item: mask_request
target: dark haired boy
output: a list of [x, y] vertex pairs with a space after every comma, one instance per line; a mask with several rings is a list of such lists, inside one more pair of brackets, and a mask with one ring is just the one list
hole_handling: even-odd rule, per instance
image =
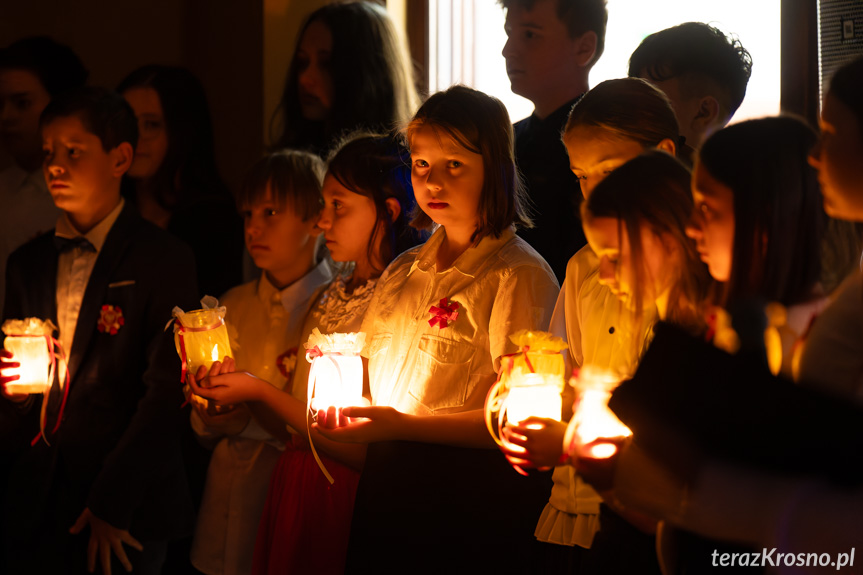
[[570, 110], [578, 97], [589, 89], [588, 77], [590, 70], [603, 52], [607, 19], [606, 0], [498, 0], [506, 11], [505, 28], [508, 38], [502, 52], [513, 92], [532, 101], [535, 107], [531, 116], [515, 124], [516, 160], [532, 204], [534, 228], [518, 231], [520, 235], [544, 257], [562, 284], [568, 259], [586, 243], [580, 220], [578, 207], [581, 199], [577, 178], [571, 172], [568, 156], [560, 138]]
[[743, 100], [751, 73], [752, 61], [750, 54], [736, 38], [725, 35], [721, 30], [702, 22], [687, 22], [647, 36], [630, 57], [629, 76], [642, 78], [649, 81], [665, 92], [674, 107], [685, 143], [697, 151], [709, 135], [727, 124]]
[[[99, 88], [80, 88], [55, 97], [42, 114], [43, 169], [53, 201], [63, 212], [53, 233], [44, 234], [16, 250], [9, 259], [4, 319], [34, 317], [54, 320], [68, 358], [67, 401], [57, 384], [44, 397], [12, 395], [4, 388], [16, 359], [5, 352], [0, 353], [0, 421], [3, 431], [4, 460], [9, 462], [2, 506], [3, 573], [82, 573], [100, 563], [104, 574], [134, 567], [135, 573], [159, 573], [169, 539], [191, 533], [192, 513], [178, 442], [183, 413], [178, 359], [164, 325], [174, 305], [193, 307], [197, 296], [192, 252], [168, 233], [141, 219], [120, 197], [120, 180], [130, 165], [138, 135], [135, 114], [118, 94]], [[31, 444], [38, 433], [42, 401], [47, 401], [44, 437]]]
[[0, 214], [0, 302], [3, 301], [5, 289], [4, 272], [7, 258], [12, 251], [30, 239], [50, 229], [60, 213], [49, 195], [41, 169], [42, 145], [39, 127], [39, 116], [52, 97], [65, 90], [84, 85], [88, 72], [71, 49], [47, 37], [29, 37], [17, 41], [0, 50], [0, 148], [12, 158], [13, 164], [0, 171], [0, 205], [4, 206]]

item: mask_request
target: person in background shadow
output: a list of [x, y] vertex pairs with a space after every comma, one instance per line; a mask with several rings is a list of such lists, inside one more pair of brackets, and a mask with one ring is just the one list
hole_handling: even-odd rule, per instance
[[325, 158], [344, 135], [358, 129], [376, 132], [387, 132], [400, 123], [409, 119], [416, 109], [419, 101], [407, 50], [385, 8], [371, 2], [340, 2], [326, 5], [308, 15], [300, 31], [296, 48], [287, 72], [283, 93], [272, 123], [272, 142], [274, 148], [290, 148], [308, 150]]
[[135, 70], [120, 83], [117, 90], [129, 103], [138, 119], [139, 135], [135, 157], [124, 184], [124, 194], [144, 218], [169, 231], [192, 247], [198, 272], [198, 284], [202, 294], [219, 295], [242, 282], [243, 225], [236, 211], [232, 195], [219, 176], [215, 160], [213, 131], [206, 95], [200, 81], [188, 70], [178, 67], [150, 65]]
[[52, 228], [60, 212], [55, 206], [48, 191], [42, 171], [42, 142], [39, 127], [39, 116], [52, 98], [65, 90], [84, 85], [88, 74], [79, 58], [70, 48], [47, 37], [30, 37], [16, 41], [0, 51], [0, 145], [15, 163], [0, 172], [0, 233], [0, 302], [3, 301], [5, 289], [5, 267], [8, 256], [23, 243]]
[[606, 0], [498, 0], [506, 12], [505, 30], [508, 38], [502, 52], [513, 92], [532, 101], [535, 107], [531, 116], [514, 124], [517, 166], [523, 178], [531, 205], [531, 216], [535, 225], [532, 229], [523, 229], [518, 232], [551, 266], [559, 282], [563, 284], [568, 260], [586, 243], [579, 215], [581, 196], [578, 190], [578, 178], [571, 173], [567, 153], [561, 142], [561, 135], [570, 110], [577, 99], [589, 89], [588, 78], [590, 70], [603, 53], [607, 18]]
[[[187, 69], [172, 66], [148, 65], [133, 71], [119, 85], [117, 90], [131, 106], [138, 120], [139, 134], [134, 160], [123, 185], [123, 194], [145, 219], [169, 231], [192, 248], [200, 295], [220, 295], [242, 282], [243, 260], [243, 227], [231, 194], [219, 176], [215, 160], [213, 131], [206, 95], [200, 81]], [[183, 452], [195, 504], [201, 500], [210, 453], [197, 443], [190, 428], [184, 425], [182, 434]], [[184, 572], [192, 569], [188, 558], [191, 538], [170, 545], [166, 567]]]

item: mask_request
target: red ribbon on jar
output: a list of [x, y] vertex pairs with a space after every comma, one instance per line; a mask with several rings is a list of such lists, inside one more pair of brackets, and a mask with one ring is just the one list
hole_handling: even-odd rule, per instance
[[[47, 409], [48, 401], [53, 384], [58, 357], [64, 366], [64, 374], [59, 379], [60, 388], [63, 392], [61, 403], [54, 426], [51, 431], [52, 435], [56, 433], [60, 426], [67, 401], [69, 392], [69, 380], [70, 378], [66, 356], [61, 344], [58, 340], [49, 335], [44, 335], [49, 354], [49, 374], [48, 378], [49, 384], [47, 391], [43, 396], [43, 401], [40, 416], [40, 431], [31, 441], [31, 446], [35, 446], [40, 439], [43, 439], [46, 445], [50, 445], [45, 434], [45, 429], [47, 418]], [[27, 337], [13, 335], [8, 337]]]
[[168, 326], [174, 323], [174, 331], [177, 338], [177, 342], [179, 349], [179, 353], [181, 360], [181, 383], [185, 383], [187, 369], [188, 357], [185, 344], [184, 334], [187, 332], [204, 332], [216, 329], [224, 325], [224, 320], [221, 320], [209, 326], [199, 327], [185, 327], [177, 319], [172, 319]]
[[[524, 345], [519, 351], [511, 354], [507, 354], [501, 357], [508, 360], [506, 368], [507, 375], [511, 375], [514, 364], [517, 357], [523, 356], [530, 373], [535, 373], [535, 369], [530, 361], [528, 354], [530, 347], [529, 345]], [[499, 382], [503, 374], [503, 369], [498, 375], [497, 379]]]

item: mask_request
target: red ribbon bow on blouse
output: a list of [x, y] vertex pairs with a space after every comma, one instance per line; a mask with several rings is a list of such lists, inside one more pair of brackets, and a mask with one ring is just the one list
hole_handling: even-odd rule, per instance
[[447, 327], [449, 323], [454, 322], [459, 315], [457, 309], [461, 306], [456, 302], [448, 302], [447, 298], [442, 298], [439, 303], [439, 306], [432, 306], [429, 311], [433, 316], [428, 321], [429, 325], [433, 327], [437, 326], [442, 329]]

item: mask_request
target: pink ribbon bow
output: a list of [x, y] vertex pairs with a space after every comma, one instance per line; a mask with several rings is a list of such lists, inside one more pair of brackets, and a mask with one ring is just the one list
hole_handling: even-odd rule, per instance
[[461, 306], [456, 302], [448, 302], [447, 298], [442, 298], [439, 303], [439, 306], [432, 306], [428, 312], [432, 314], [432, 318], [428, 320], [429, 325], [433, 327], [437, 326], [442, 329], [447, 327], [449, 323], [454, 322], [457, 318], [459, 314], [456, 310]]
[[306, 351], [306, 359], [310, 362], [314, 359], [319, 357], [323, 357], [324, 354], [317, 345], [316, 345]]

